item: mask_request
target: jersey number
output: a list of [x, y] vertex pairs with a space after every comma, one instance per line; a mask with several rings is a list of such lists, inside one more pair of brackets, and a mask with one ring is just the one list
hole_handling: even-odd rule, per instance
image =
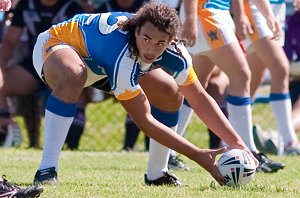
[[[118, 22], [127, 20], [129, 18], [126, 16], [124, 16], [124, 13], [102, 13], [100, 16], [98, 27], [100, 33], [104, 34], [108, 34], [118, 28]], [[99, 15], [95, 14], [92, 14], [87, 20], [84, 25], [88, 25], [92, 22], [95, 17], [99, 16]]]

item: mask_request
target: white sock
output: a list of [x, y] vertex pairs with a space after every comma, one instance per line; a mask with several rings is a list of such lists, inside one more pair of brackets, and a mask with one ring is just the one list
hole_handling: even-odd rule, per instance
[[60, 152], [63, 146], [69, 129], [73, 120], [73, 117], [65, 117], [58, 115], [55, 114], [45, 109], [44, 137], [43, 152], [42, 160], [41, 163], [39, 167], [39, 170], [51, 167], [55, 167], [57, 171], [58, 167], [58, 161]]
[[[180, 110], [179, 111], [179, 117], [177, 131], [176, 131], [178, 135], [184, 136], [186, 129], [192, 117], [194, 111], [193, 110], [193, 109], [184, 103], [183, 104]], [[170, 153], [171, 156], [176, 156], [177, 154], [177, 152], [173, 150], [171, 150]]]
[[193, 109], [190, 107], [184, 104], [183, 104], [180, 110], [179, 111], [179, 119], [178, 124], [177, 133], [182, 136], [184, 135], [187, 127], [192, 117], [193, 113]]
[[237, 105], [233, 105], [229, 103], [227, 103], [227, 108], [230, 122], [234, 128], [251, 151], [257, 151], [257, 149], [255, 145], [252, 130], [253, 125], [252, 122], [252, 113], [251, 106], [250, 104], [246, 105], [240, 105], [242, 106]]
[[291, 115], [292, 110], [291, 103], [290, 99], [286, 99], [284, 100], [280, 100], [270, 101], [270, 104], [276, 121], [279, 133], [282, 136], [284, 144], [286, 145], [294, 141], [297, 141], [297, 137], [295, 131], [293, 127], [292, 118], [292, 113]]
[[[168, 162], [170, 149], [162, 145], [151, 138], [150, 139], [149, 152], [149, 156], [147, 170], [147, 178], [150, 180], [154, 180], [159, 178], [163, 176], [163, 172], [169, 171], [168, 170]], [[176, 131], [177, 126], [173, 127], [170, 128]]]

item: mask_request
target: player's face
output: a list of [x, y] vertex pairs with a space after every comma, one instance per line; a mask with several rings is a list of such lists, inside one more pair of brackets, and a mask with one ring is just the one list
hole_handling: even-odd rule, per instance
[[168, 46], [170, 42], [170, 35], [169, 35], [158, 30], [152, 23], [148, 22], [146, 22], [140, 29], [136, 29], [135, 34], [136, 40], [136, 44], [139, 52], [139, 56], [142, 60], [143, 62], [148, 63], [148, 64], [153, 62], [165, 51]]

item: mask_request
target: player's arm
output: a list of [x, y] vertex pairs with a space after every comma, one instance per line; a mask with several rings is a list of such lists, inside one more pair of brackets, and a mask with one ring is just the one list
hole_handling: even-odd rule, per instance
[[224, 115], [215, 101], [204, 89], [198, 79], [191, 84], [186, 86], [180, 86], [180, 89], [192, 108], [198, 116], [205, 124], [211, 130], [231, 147], [240, 148], [246, 150], [248, 150], [247, 146], [245, 145], [243, 141], [233, 128], [226, 117]]
[[248, 18], [246, 15], [244, 7], [244, 0], [234, 0], [232, 1], [231, 2], [231, 11], [233, 15], [233, 19], [235, 24], [236, 30], [236, 34], [237, 38], [242, 40], [245, 39], [246, 33], [253, 34], [253, 30], [250, 23]]
[[216, 155], [224, 152], [224, 149], [218, 150], [200, 149], [179, 135], [168, 127], [164, 125], [155, 119], [151, 114], [150, 105], [144, 93], [140, 92], [137, 96], [131, 99], [127, 100], [119, 100], [122, 105], [138, 126], [147, 136], [155, 140], [165, 146], [169, 148], [173, 149], [182, 154], [188, 157], [196, 162], [210, 173], [220, 184], [224, 184], [223, 179], [219, 172], [217, 168], [214, 164]]
[[197, 8], [198, 0], [184, 0], [183, 3], [184, 7], [184, 11], [186, 19], [183, 25], [183, 28], [182, 37], [186, 39], [187, 40], [187, 44], [188, 46], [192, 46], [194, 45], [198, 34], [198, 30], [197, 23], [198, 23]]

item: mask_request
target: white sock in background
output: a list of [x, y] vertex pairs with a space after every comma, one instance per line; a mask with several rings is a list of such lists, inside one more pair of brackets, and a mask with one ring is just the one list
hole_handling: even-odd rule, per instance
[[297, 141], [297, 137], [295, 131], [293, 127], [292, 116], [291, 111], [292, 113], [292, 108], [290, 99], [284, 99], [286, 100], [282, 100], [270, 101], [270, 104], [276, 121], [279, 133], [282, 137], [284, 144], [285, 145], [286, 145], [294, 141]]
[[179, 135], [184, 136], [186, 129], [192, 117], [194, 111], [193, 110], [193, 109], [185, 104], [184, 103], [179, 111], [179, 118], [177, 132]]

